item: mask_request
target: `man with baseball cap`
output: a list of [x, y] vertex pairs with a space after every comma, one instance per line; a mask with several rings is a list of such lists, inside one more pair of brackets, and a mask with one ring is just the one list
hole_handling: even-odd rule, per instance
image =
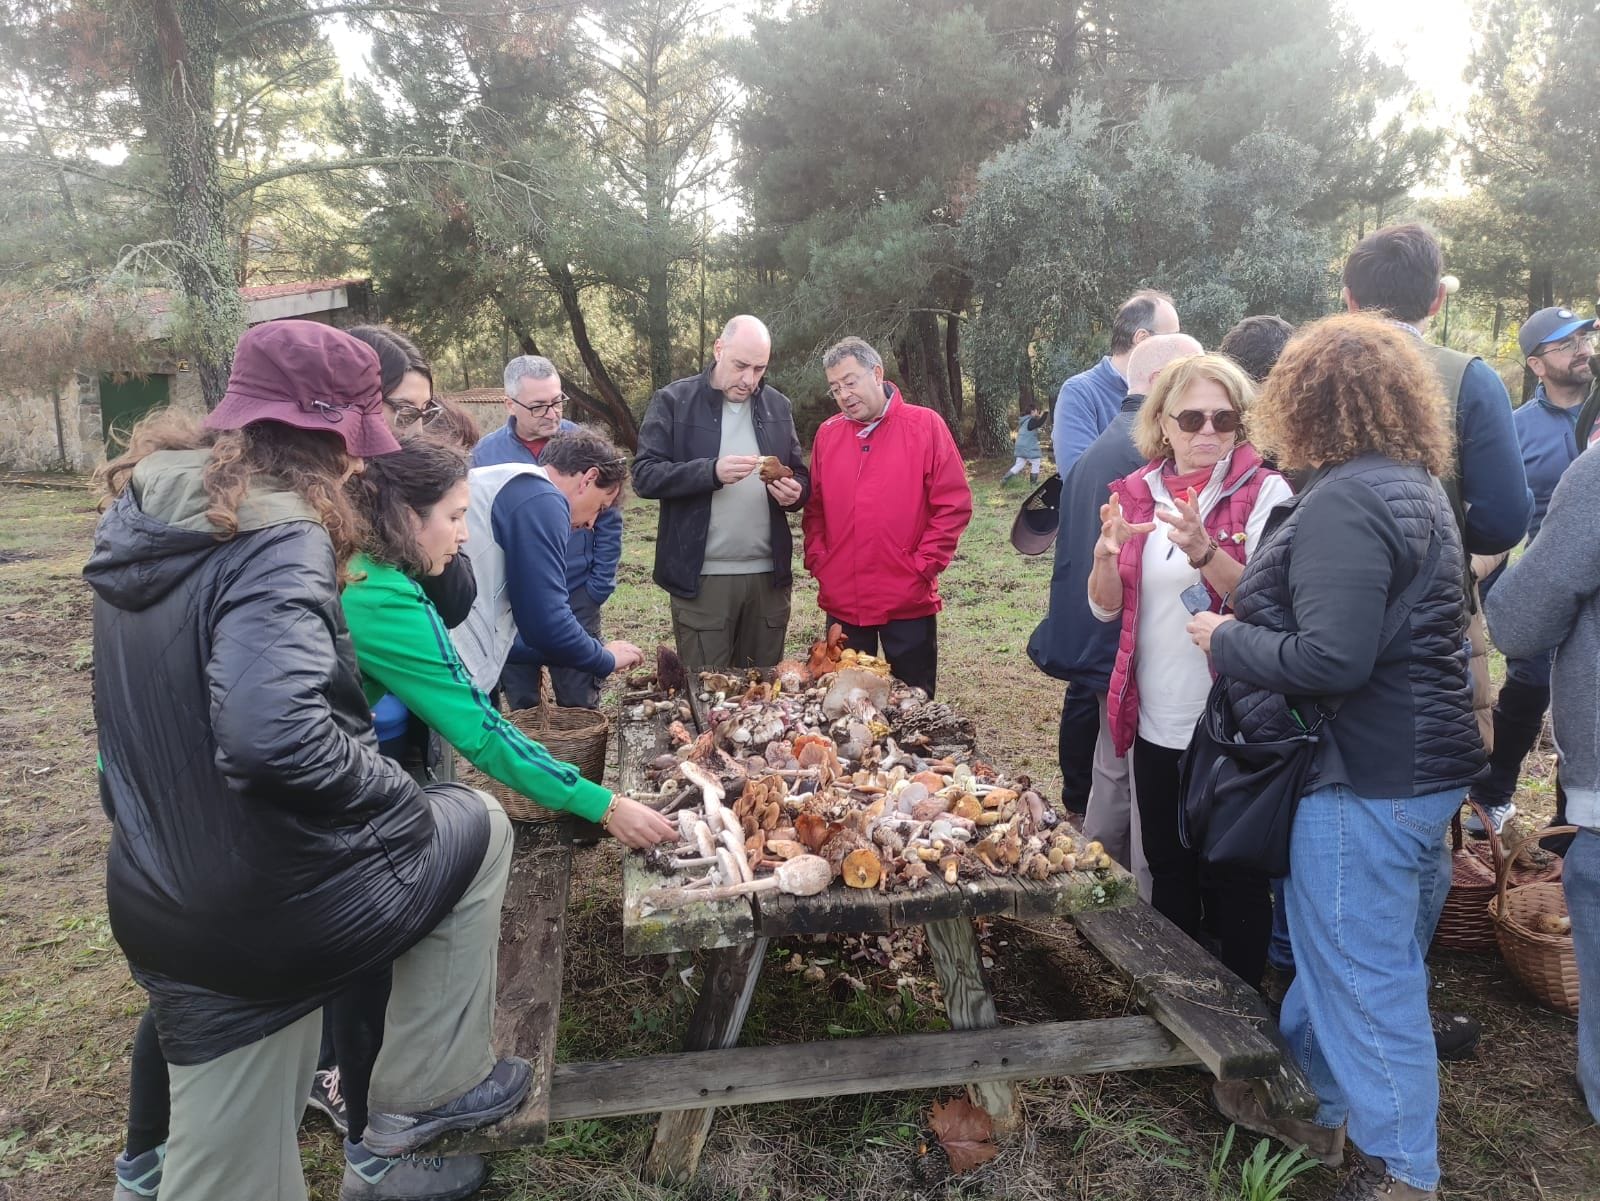
[[[1534, 393], [1512, 416], [1534, 505], [1527, 538], [1535, 539], [1559, 480], [1581, 451], [1576, 431], [1579, 414], [1594, 377], [1588, 357], [1595, 348], [1596, 321], [1561, 305], [1535, 311], [1523, 324], [1517, 338], [1527, 367], [1540, 380]], [[1550, 656], [1546, 654], [1527, 659], [1507, 657], [1506, 676], [1493, 709], [1494, 736], [1487, 769], [1470, 791], [1473, 799], [1486, 808], [1497, 830], [1517, 811], [1512, 799], [1516, 790], [1523, 760], [1538, 738], [1550, 700]], [[1486, 595], [1499, 573], [1484, 581], [1482, 589]]]

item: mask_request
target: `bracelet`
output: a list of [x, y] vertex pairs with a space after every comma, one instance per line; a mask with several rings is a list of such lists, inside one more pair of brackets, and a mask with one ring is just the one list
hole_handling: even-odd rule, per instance
[[1197, 561], [1190, 559], [1189, 563], [1191, 567], [1197, 570], [1201, 570], [1211, 562], [1218, 549], [1217, 543], [1213, 540], [1208, 542], [1208, 547], [1203, 556]]
[[620, 798], [614, 794], [607, 808], [599, 821], [600, 827], [609, 833], [609, 823], [612, 819], [614, 815]]

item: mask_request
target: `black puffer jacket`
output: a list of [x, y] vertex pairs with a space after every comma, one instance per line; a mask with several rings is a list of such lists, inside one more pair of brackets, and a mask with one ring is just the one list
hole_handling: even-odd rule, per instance
[[[1228, 695], [1245, 736], [1257, 741], [1286, 736], [1294, 730], [1282, 698], [1343, 697], [1337, 716], [1328, 724], [1314, 784], [1346, 784], [1359, 795], [1381, 799], [1422, 795], [1468, 785], [1484, 762], [1468, 681], [1460, 538], [1442, 487], [1424, 470], [1372, 455], [1316, 473], [1294, 499], [1276, 509], [1232, 599], [1237, 620], [1217, 627], [1211, 645], [1213, 668], [1229, 680]], [[1437, 567], [1407, 620], [1386, 646], [1377, 645], [1387, 607], [1403, 592], [1423, 564], [1435, 530], [1443, 546]]]
[[[699, 375], [679, 380], [659, 390], [652, 398], [640, 428], [638, 449], [632, 471], [635, 490], [643, 498], [660, 500], [653, 578], [660, 587], [681, 598], [697, 597], [710, 523], [712, 493], [722, 486], [715, 474], [721, 446], [722, 394], [710, 385], [711, 366]], [[775, 456], [792, 470], [803, 491], [797, 501], [785, 509], [769, 498], [774, 588], [789, 588], [792, 578], [792, 537], [785, 512], [801, 512], [810, 496], [810, 476], [795, 429], [790, 401], [782, 393], [763, 383], [750, 399], [755, 435], [761, 454]]]
[[455, 785], [423, 791], [394, 763], [379, 756], [340, 604], [331, 541], [299, 498], [284, 492], [254, 492], [240, 509], [241, 533], [220, 543], [205, 516], [201, 452], [158, 452], [139, 465], [130, 488], [101, 519], [86, 576], [94, 591], [95, 700], [105, 799], [114, 821], [107, 885], [112, 929], [151, 1000], [166, 1056], [176, 1064], [202, 1063], [278, 1030], [318, 1006], [345, 982], [399, 955], [422, 938], [456, 902], [481, 863], [489, 829], [482, 801]]

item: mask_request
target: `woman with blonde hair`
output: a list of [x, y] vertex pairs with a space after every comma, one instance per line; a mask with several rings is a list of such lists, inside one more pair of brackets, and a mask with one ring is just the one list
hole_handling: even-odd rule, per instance
[[1219, 1081], [1214, 1090], [1220, 1110], [1239, 1125], [1281, 1138], [1333, 1166], [1342, 1161], [1346, 1130], [1367, 1157], [1336, 1195], [1339, 1201], [1432, 1199], [1437, 1190], [1437, 1067], [1423, 958], [1442, 904], [1449, 872], [1444, 832], [1483, 761], [1468, 681], [1461, 543], [1439, 476], [1453, 463], [1450, 410], [1433, 369], [1403, 330], [1370, 315], [1344, 314], [1307, 326], [1288, 344], [1251, 416], [1255, 437], [1286, 471], [1306, 474], [1298, 496], [1279, 508], [1234, 594], [1234, 614], [1199, 613], [1188, 628], [1224, 678], [1234, 718], [1250, 743], [1290, 736], [1321, 712], [1323, 724], [1310, 779], [1293, 818], [1286, 908], [1299, 971], [1282, 1004], [1281, 1028], [1322, 1102], [1312, 1122], [1268, 1118], [1248, 1085]]
[[1151, 880], [1151, 903], [1193, 937], [1200, 938], [1203, 922], [1217, 938], [1223, 963], [1253, 986], [1261, 982], [1271, 921], [1270, 885], [1263, 875], [1208, 873], [1179, 836], [1179, 766], [1211, 689], [1212, 677], [1205, 657], [1184, 632], [1191, 612], [1223, 613], [1274, 505], [1290, 496], [1288, 485], [1243, 438], [1243, 420], [1254, 386], [1234, 362], [1218, 354], [1179, 359], [1161, 371], [1134, 421], [1132, 441], [1150, 462], [1112, 485], [1087, 587], [1092, 611], [1101, 621], [1121, 621], [1121, 638], [1110, 682], [1108, 715], [1116, 752], [1132, 756], [1133, 788]]

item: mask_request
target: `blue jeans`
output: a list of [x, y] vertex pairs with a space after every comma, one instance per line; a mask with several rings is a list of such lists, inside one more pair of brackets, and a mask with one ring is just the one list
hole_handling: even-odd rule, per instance
[[1286, 973], [1293, 972], [1296, 967], [1288, 924], [1286, 894], [1287, 882], [1286, 878], [1272, 880], [1271, 887], [1273, 902], [1273, 917], [1267, 957], [1268, 964], [1280, 972]]
[[1438, 1066], [1427, 1001], [1427, 977], [1423, 961], [1450, 880], [1444, 831], [1464, 798], [1464, 788], [1415, 798], [1369, 799], [1337, 785], [1307, 793], [1299, 805], [1292, 833], [1287, 908], [1298, 971], [1281, 1009], [1281, 1030], [1320, 1099], [1316, 1123], [1333, 1129], [1347, 1123], [1349, 1137], [1368, 1155], [1382, 1160], [1390, 1175], [1419, 1189], [1435, 1189], [1439, 1181], [1437, 1150]]
[[1579, 1016], [1578, 1041], [1578, 1078], [1591, 1115], [1600, 1124], [1600, 832], [1584, 827], [1575, 837], [1565, 857], [1563, 872], [1563, 885], [1573, 929], [1582, 1001]]

